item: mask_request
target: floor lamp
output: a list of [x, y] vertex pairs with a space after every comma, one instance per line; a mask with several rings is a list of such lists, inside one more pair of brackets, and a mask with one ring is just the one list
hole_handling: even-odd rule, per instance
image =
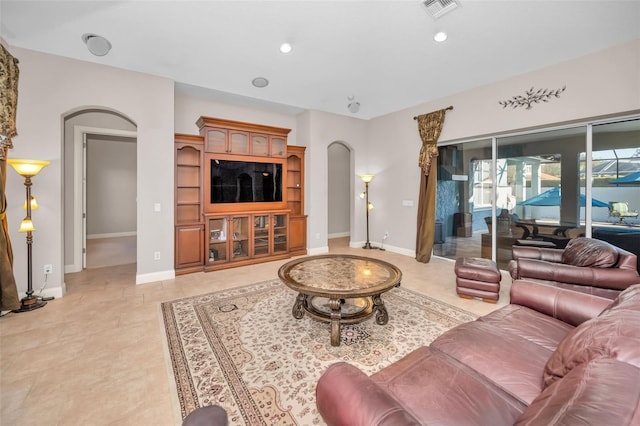
[[366, 198], [366, 242], [363, 248], [366, 249], [373, 249], [373, 248], [370, 242], [369, 235], [369, 211], [373, 209], [373, 204], [369, 200], [369, 184], [375, 175], [369, 174], [364, 174], [359, 176], [365, 184], [365, 192], [364, 194]]
[[46, 302], [33, 295], [32, 270], [32, 248], [33, 238], [32, 233], [35, 229], [32, 220], [31, 215], [33, 199], [31, 195], [31, 187], [32, 185], [31, 178], [37, 175], [43, 167], [47, 166], [51, 162], [47, 161], [18, 159], [8, 159], [7, 163], [11, 165], [17, 173], [24, 177], [25, 181], [26, 195], [26, 216], [22, 222], [18, 231], [26, 233], [28, 269], [28, 284], [26, 296], [21, 301], [21, 307], [13, 312], [22, 312], [31, 311], [46, 305]]

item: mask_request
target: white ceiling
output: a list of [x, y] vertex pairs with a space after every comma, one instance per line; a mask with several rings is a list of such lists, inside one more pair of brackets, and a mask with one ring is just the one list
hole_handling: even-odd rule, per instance
[[[224, 101], [275, 109], [289, 113], [312, 109], [368, 119], [574, 58], [612, 46], [640, 38], [640, 1], [586, 0], [543, 1], [537, 0], [460, 0], [461, 6], [436, 21], [428, 15], [419, 0], [357, 1], [142, 1], [60, 1], [0, 0], [0, 35], [10, 45], [167, 77], [177, 81], [177, 91]], [[108, 38], [114, 47], [106, 57], [96, 57], [89, 53], [81, 39], [83, 33], [95, 33]], [[251, 86], [251, 80], [259, 75], [271, 81], [268, 87], [261, 89]], [[361, 103], [360, 111], [353, 115], [347, 108], [349, 94]], [[441, 30], [448, 32], [449, 40], [440, 44], [433, 42], [434, 33]], [[285, 55], [279, 52], [279, 44], [286, 41], [293, 45], [292, 53]]]

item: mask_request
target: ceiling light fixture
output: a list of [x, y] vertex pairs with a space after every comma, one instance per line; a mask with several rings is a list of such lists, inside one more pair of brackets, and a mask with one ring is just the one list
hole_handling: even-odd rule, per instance
[[437, 32], [434, 36], [434, 41], [438, 42], [439, 43], [444, 42], [447, 38], [448, 37], [446, 33], [441, 31], [442, 32]]
[[351, 95], [347, 97], [349, 102], [347, 106], [349, 111], [352, 113], [356, 113], [358, 112], [360, 107], [360, 103], [356, 101], [354, 95]]
[[285, 54], [287, 54], [291, 52], [292, 51], [292, 47], [291, 44], [287, 43], [283, 43], [280, 47], [280, 51]]
[[262, 77], [257, 77], [252, 80], [253, 87], [254, 86], [258, 88], [263, 88], [267, 86], [268, 86], [269, 82], [266, 78]]
[[94, 34], [88, 33], [82, 34], [82, 40], [86, 45], [89, 51], [96, 56], [104, 56], [111, 50], [112, 46], [110, 42], [105, 38], [101, 36]]

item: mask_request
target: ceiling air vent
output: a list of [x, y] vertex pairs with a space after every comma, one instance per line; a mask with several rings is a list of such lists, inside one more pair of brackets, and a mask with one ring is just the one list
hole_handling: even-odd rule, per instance
[[459, 5], [458, 1], [454, 0], [426, 0], [422, 2], [422, 3], [427, 12], [433, 19], [437, 19], [458, 7]]

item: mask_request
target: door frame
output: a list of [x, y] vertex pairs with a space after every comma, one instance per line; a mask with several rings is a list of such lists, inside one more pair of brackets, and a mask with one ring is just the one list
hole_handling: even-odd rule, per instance
[[121, 137], [128, 137], [137, 139], [137, 131], [123, 130], [76, 125], [74, 128], [74, 152], [73, 156], [74, 160], [73, 187], [73, 237], [74, 241], [73, 258], [73, 264], [65, 266], [65, 273], [79, 272], [83, 270], [86, 265], [86, 229], [85, 225], [86, 217], [86, 158], [85, 154], [86, 146], [85, 140], [87, 135], [101, 135]]

